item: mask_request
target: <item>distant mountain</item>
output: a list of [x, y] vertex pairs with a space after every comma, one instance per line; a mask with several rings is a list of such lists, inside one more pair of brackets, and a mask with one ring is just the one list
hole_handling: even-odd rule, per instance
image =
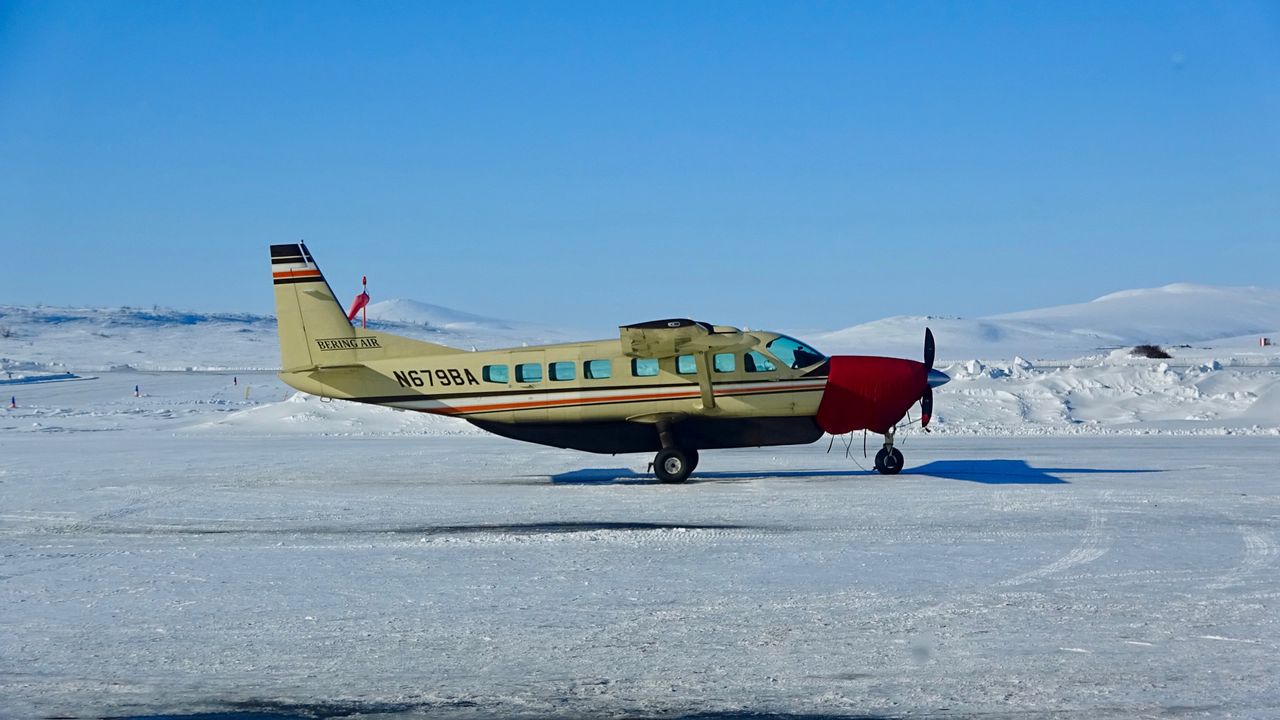
[[1187, 284], [1172, 284], [1160, 288], [1128, 290], [1109, 294], [1086, 303], [998, 315], [991, 318], [1038, 330], [1087, 334], [1118, 345], [1138, 342], [1195, 343], [1270, 331], [1280, 328], [1280, 290], [1251, 287], [1221, 287]]
[[467, 329], [511, 330], [521, 324], [509, 321], [486, 317], [441, 306], [408, 299], [392, 299], [370, 304], [368, 308], [368, 318], [380, 322], [414, 324], [443, 329]]
[[1280, 328], [1280, 290], [1252, 287], [1218, 287], [1176, 283], [1159, 288], [1129, 290], [1106, 295], [1090, 302], [977, 318], [898, 316], [810, 337], [813, 343], [827, 353], [889, 354], [913, 358], [920, 354], [924, 327], [931, 327], [938, 341], [938, 357], [950, 359], [983, 358], [1069, 358], [1142, 343], [1169, 345], [1186, 344], [1228, 346], [1238, 350], [1256, 342], [1257, 335], [1275, 334]]

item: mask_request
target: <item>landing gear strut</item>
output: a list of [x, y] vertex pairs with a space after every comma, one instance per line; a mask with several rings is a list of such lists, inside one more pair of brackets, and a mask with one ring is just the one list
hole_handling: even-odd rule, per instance
[[882, 474], [891, 475], [899, 473], [903, 466], [904, 460], [902, 453], [893, 446], [895, 430], [891, 429], [885, 435], [884, 447], [875, 455], [875, 469]]
[[674, 438], [667, 423], [658, 423], [658, 430], [662, 448], [657, 454], [653, 463], [653, 470], [658, 480], [664, 483], [684, 483], [698, 464], [699, 456], [696, 449], [687, 449], [676, 446]]

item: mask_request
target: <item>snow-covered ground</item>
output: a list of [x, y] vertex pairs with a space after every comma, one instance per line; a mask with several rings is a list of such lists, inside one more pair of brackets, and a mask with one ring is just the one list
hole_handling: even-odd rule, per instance
[[1280, 713], [1280, 615], [1276, 614], [1280, 499], [1274, 480], [1278, 441], [1254, 437], [911, 438], [905, 449], [911, 470], [892, 478], [861, 471], [838, 445], [707, 453], [691, 485], [652, 484], [640, 458], [611, 458], [533, 447], [489, 437], [356, 438], [138, 431], [6, 436], [0, 480], [0, 632], [0, 717], [156, 716], [205, 718], [468, 717], [736, 716], [747, 712], [816, 717], [1277, 717]]
[[[866, 472], [860, 436], [802, 447], [706, 452], [691, 485], [670, 488], [649, 481], [646, 456], [601, 457], [488, 437], [461, 421], [297, 395], [275, 378], [276, 340], [272, 318], [168, 311], [0, 307], [0, 400], [0, 462], [0, 718], [136, 716], [242, 720], [442, 715], [459, 717], [734, 716], [983, 717], [1278, 717], [1280, 495], [1273, 479], [1280, 448], [1280, 353], [1256, 343], [1280, 324], [1271, 290], [1177, 287], [1118, 294], [1082, 305], [980, 320], [897, 318], [811, 339], [824, 351], [918, 356], [924, 324], [933, 326], [950, 383], [937, 391], [935, 434], [903, 431], [907, 471], [890, 479]], [[373, 312], [382, 328], [466, 349], [568, 339], [566, 332], [399, 301]], [[1172, 361], [1136, 359], [1111, 348], [1142, 342], [1171, 345]]]

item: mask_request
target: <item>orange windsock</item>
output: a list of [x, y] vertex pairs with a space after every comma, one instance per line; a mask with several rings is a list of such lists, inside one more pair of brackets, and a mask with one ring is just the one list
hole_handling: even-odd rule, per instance
[[348, 320], [352, 321], [358, 313], [368, 305], [370, 301], [370, 297], [367, 292], [363, 291], [355, 297], [348, 313]]

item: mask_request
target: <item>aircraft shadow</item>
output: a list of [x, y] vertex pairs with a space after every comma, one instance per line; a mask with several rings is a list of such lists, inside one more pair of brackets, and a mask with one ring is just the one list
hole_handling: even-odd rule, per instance
[[[931, 462], [921, 466], [905, 468], [900, 476], [922, 475], [936, 478], [995, 485], [1025, 484], [1032, 485], [1070, 484], [1062, 475], [1099, 474], [1128, 474], [1162, 472], [1154, 469], [1046, 468], [1032, 466], [1026, 460], [1012, 459], [985, 459], [981, 460], [948, 460]], [[725, 481], [771, 478], [830, 478], [881, 477], [877, 472], [869, 470], [789, 470], [752, 472], [732, 471], [695, 471], [688, 482]], [[551, 483], [572, 485], [660, 484], [651, 475], [624, 468], [588, 468], [552, 475]]]
[[935, 461], [919, 467], [904, 470], [904, 474], [919, 474], [933, 477], [989, 484], [1069, 484], [1061, 475], [1108, 474], [1120, 475], [1164, 472], [1158, 469], [1119, 469], [1074, 467], [1070, 468], [1045, 468], [1032, 466], [1024, 460], [1008, 459], [989, 459], [985, 460], [953, 460]]
[[[642, 473], [626, 468], [588, 468], [553, 475], [550, 479], [555, 484], [580, 485], [633, 485], [661, 484], [651, 474]], [[877, 473], [858, 470], [849, 471], [833, 470], [792, 470], [788, 471], [715, 471], [711, 472], [695, 471], [688, 480], [688, 484], [711, 481], [729, 481], [770, 478], [801, 478], [850, 477], [872, 475]]]

